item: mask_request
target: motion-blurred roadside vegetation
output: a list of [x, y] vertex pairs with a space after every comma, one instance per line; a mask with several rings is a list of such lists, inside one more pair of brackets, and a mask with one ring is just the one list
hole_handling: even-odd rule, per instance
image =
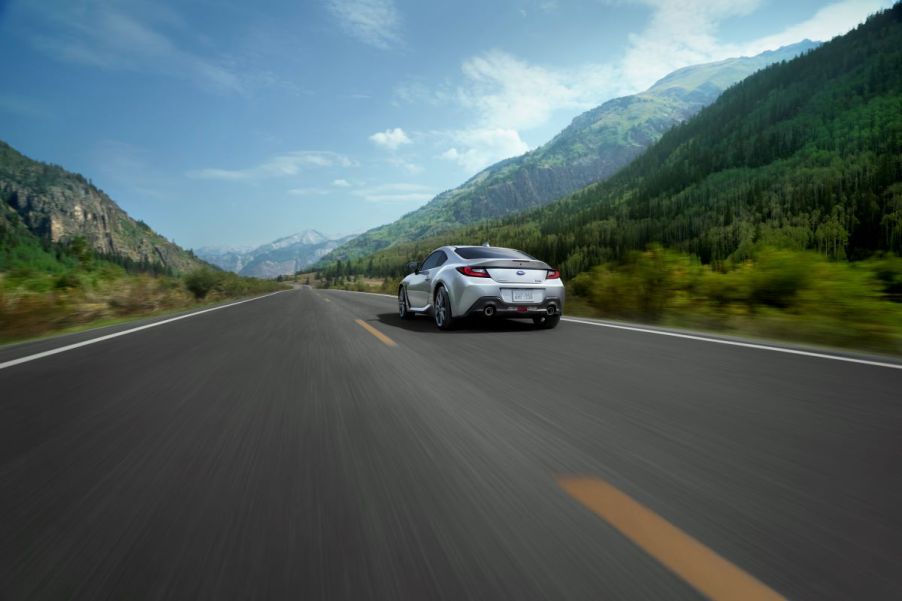
[[[832, 259], [819, 252], [764, 246], [748, 248], [740, 255], [706, 265], [695, 255], [651, 244], [646, 250], [629, 252], [623, 259], [602, 263], [568, 281], [565, 314], [611, 319], [848, 348], [902, 355], [902, 257], [885, 252], [856, 262]], [[396, 294], [400, 278], [381, 279], [334, 271], [324, 274], [305, 274], [306, 282], [317, 287]]]
[[[95, 256], [80, 238], [67, 245], [46, 245], [27, 239], [14, 241], [2, 240], [0, 244], [0, 342], [7, 342], [116, 320], [196, 307], [205, 304], [282, 289], [286, 284], [273, 281], [248, 278], [210, 268], [203, 268], [183, 275], [151, 270], [120, 260]], [[8, 230], [1, 233], [11, 236], [14, 232]]]
[[570, 284], [571, 292], [585, 301], [590, 313], [602, 317], [792, 340], [902, 354], [902, 258], [887, 253], [856, 262], [835, 261], [815, 252], [763, 247], [743, 259], [704, 264], [695, 256], [654, 245], [643, 251], [630, 252], [622, 261], [602, 264], [575, 277]]

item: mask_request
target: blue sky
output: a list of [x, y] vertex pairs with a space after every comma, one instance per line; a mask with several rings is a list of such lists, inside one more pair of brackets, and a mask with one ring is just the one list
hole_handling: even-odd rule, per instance
[[233, 2], [229, 0], [131, 1], [107, 0], [0, 0], [0, 138], [32, 157], [85, 174], [132, 215], [184, 246], [255, 245], [310, 227], [334, 235], [356, 232], [393, 220], [473, 175], [481, 168], [544, 143], [576, 115], [611, 98], [643, 90], [669, 71], [691, 64], [756, 53], [808, 38], [822, 40], [845, 32], [889, 0], [788, 1], [758, 0], [544, 0], [452, 1], [350, 0]]

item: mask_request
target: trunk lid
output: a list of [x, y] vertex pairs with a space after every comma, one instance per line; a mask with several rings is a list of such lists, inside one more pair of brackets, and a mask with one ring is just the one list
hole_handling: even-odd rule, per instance
[[529, 284], [538, 284], [544, 282], [548, 272], [551, 268], [544, 262], [536, 260], [490, 260], [471, 265], [475, 267], [482, 267], [486, 269], [493, 280], [500, 283]]

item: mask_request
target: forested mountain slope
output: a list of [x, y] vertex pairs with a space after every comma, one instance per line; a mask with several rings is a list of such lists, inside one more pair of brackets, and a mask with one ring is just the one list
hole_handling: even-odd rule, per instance
[[653, 242], [698, 256], [705, 263], [743, 256], [759, 245], [796, 249], [816, 249], [829, 257], [859, 259], [880, 251], [902, 252], [902, 5], [897, 4], [852, 31], [788, 63], [775, 64], [728, 89], [717, 101], [687, 122], [664, 135], [659, 142], [614, 177], [537, 210], [498, 221], [487, 221], [422, 241], [390, 248], [340, 269], [384, 275], [400, 273], [404, 262], [444, 242], [477, 243], [488, 240], [497, 245], [517, 247], [561, 267], [570, 276], [603, 262], [622, 259], [629, 251], [643, 249]]
[[546, 144], [529, 153], [497, 163], [485, 169], [460, 186], [441, 194], [424, 206], [391, 223], [371, 230], [333, 251], [325, 260], [355, 258], [395, 244], [426, 238], [462, 225], [519, 212], [551, 202], [594, 182], [607, 178], [632, 160], [669, 129], [690, 117], [712, 102], [729, 86], [769, 64], [790, 59], [817, 46], [818, 42], [805, 41], [751, 57], [742, 57], [683, 68], [668, 75], [644, 92], [611, 100], [575, 118], [571, 124]]

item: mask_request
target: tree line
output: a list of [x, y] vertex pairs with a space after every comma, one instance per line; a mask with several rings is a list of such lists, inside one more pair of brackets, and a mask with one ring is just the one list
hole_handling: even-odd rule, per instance
[[479, 244], [488, 239], [494, 245], [516, 247], [555, 265], [570, 277], [603, 263], [626, 260], [630, 253], [656, 243], [697, 257], [704, 265], [753, 256], [756, 248], [767, 247], [814, 251], [833, 260], [857, 261], [883, 252], [902, 253], [902, 4], [874, 16], [848, 34], [788, 62], [772, 65], [726, 90], [718, 100], [690, 120], [672, 129], [635, 161], [607, 181], [593, 185], [548, 206], [503, 219], [487, 221], [419, 241], [391, 246], [361, 259], [322, 266], [326, 277], [365, 275], [394, 278], [404, 272], [404, 264], [445, 243]]

